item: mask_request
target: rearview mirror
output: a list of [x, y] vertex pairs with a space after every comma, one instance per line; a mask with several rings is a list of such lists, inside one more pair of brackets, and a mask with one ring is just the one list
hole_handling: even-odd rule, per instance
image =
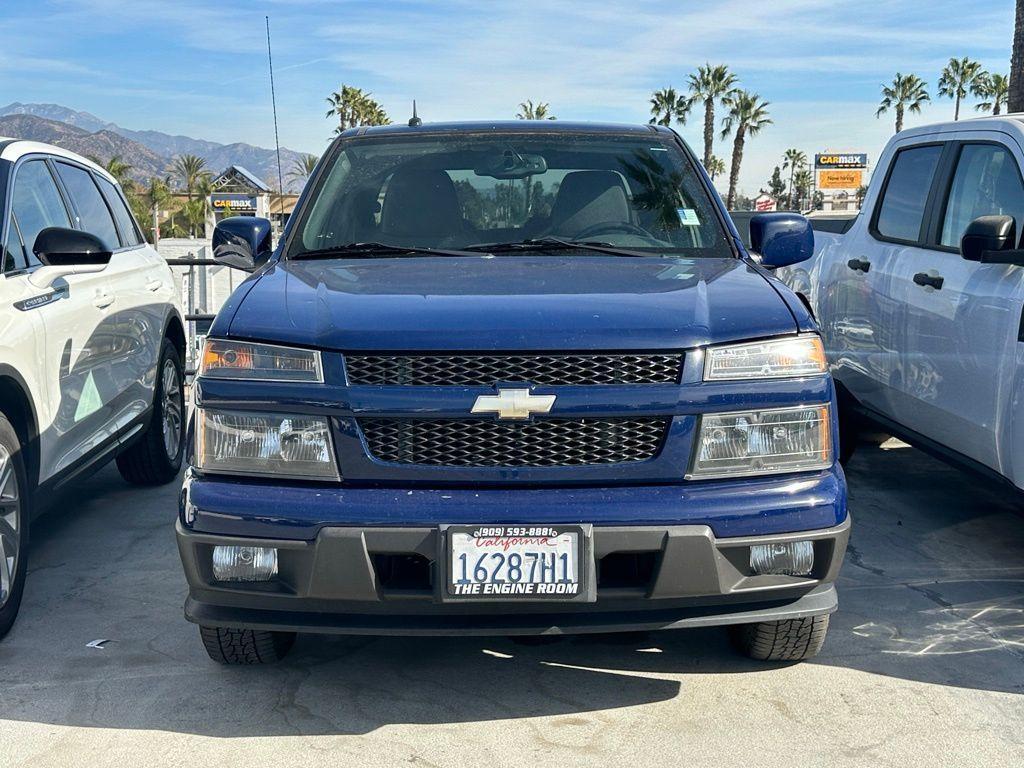
[[268, 260], [272, 252], [271, 222], [264, 218], [241, 216], [232, 216], [221, 221], [217, 224], [213, 234], [212, 245], [214, 258], [228, 266], [250, 272], [259, 268]]
[[512, 179], [520, 179], [533, 175], [542, 174], [547, 171], [547, 165], [544, 157], [536, 154], [522, 154], [509, 149], [498, 155], [486, 159], [474, 168], [475, 175], [503, 180]]
[[43, 266], [32, 272], [29, 279], [32, 284], [41, 288], [50, 287], [55, 280], [71, 275], [100, 272], [108, 265], [112, 256], [112, 250], [101, 240], [91, 233], [68, 228], [50, 227], [39, 231], [33, 246], [33, 251]]
[[799, 214], [789, 213], [759, 213], [750, 218], [750, 249], [759, 256], [761, 265], [770, 269], [786, 266], [807, 260], [813, 255], [814, 247], [813, 231], [807, 219]]
[[985, 258], [987, 252], [999, 252], [1013, 250], [1016, 244], [1016, 229], [1013, 217], [1004, 215], [989, 215], [977, 218], [970, 222], [963, 234], [960, 243], [960, 249], [962, 257], [967, 260], [979, 262], [984, 261], [991, 263], [990, 258]]

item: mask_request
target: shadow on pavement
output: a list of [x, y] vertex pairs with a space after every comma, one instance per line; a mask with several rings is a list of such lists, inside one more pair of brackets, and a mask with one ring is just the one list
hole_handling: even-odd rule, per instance
[[951, 468], [893, 440], [882, 447], [860, 449], [847, 469], [854, 529], [839, 585], [840, 610], [833, 618], [828, 646], [816, 663], [845, 666], [889, 676], [987, 690], [1024, 693], [1024, 521], [1022, 496], [1012, 488]]
[[[222, 668], [206, 659], [195, 628], [181, 617], [185, 589], [173, 537], [177, 485], [147, 491], [128, 487], [111, 468], [75, 487], [36, 528], [22, 618], [0, 649], [1, 719], [50, 724], [172, 731], [222, 737], [367, 733], [397, 723], [435, 725], [552, 716], [583, 729], [600, 726], [600, 717], [576, 716], [685, 698], [691, 681], [703, 676], [756, 673], [776, 676], [780, 684], [796, 675], [820, 676], [822, 686], [834, 683], [823, 668], [835, 667], [920, 682], [1002, 692], [1024, 693], [1024, 525], [1015, 495], [940, 464], [911, 449], [866, 448], [849, 466], [854, 522], [853, 545], [841, 578], [839, 606], [824, 653], [811, 664], [793, 667], [759, 664], [733, 654], [722, 630], [570, 637], [536, 643], [500, 638], [417, 639], [302, 636], [285, 664], [260, 668]], [[559, 730], [526, 721], [535, 738], [559, 739]], [[102, 649], [87, 643], [108, 640]]]

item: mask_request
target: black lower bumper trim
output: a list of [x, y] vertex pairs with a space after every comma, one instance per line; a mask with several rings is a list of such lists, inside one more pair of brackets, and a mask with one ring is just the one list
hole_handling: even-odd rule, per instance
[[184, 606], [187, 620], [205, 626], [332, 634], [415, 636], [463, 636], [552, 635], [676, 629], [782, 620], [831, 613], [837, 609], [837, 597], [834, 585], [830, 583], [818, 586], [796, 599], [742, 604], [733, 603], [659, 609], [535, 614], [517, 611], [498, 614], [361, 614], [282, 611], [227, 607], [201, 603], [190, 597]]

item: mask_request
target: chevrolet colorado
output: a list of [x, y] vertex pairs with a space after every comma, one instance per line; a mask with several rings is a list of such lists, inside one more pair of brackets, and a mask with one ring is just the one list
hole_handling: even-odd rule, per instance
[[802, 659], [818, 652], [837, 602], [835, 584], [849, 532], [844, 475], [836, 460], [835, 395], [815, 324], [802, 302], [769, 271], [810, 257], [814, 239], [805, 219], [793, 214], [760, 215], [751, 221], [752, 259], [693, 152], [665, 127], [519, 122], [363, 127], [342, 132], [320, 161], [275, 249], [268, 221], [246, 217], [225, 218], [215, 231], [215, 258], [252, 273], [217, 315], [201, 358], [176, 537], [190, 590], [185, 609], [213, 659], [223, 663], [260, 663], [283, 657], [298, 632], [382, 634], [544, 634], [729, 625], [738, 648], [759, 659]]

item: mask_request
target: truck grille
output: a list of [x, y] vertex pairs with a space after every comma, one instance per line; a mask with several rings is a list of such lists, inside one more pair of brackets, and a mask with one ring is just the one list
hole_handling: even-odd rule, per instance
[[382, 461], [404, 464], [469, 467], [543, 467], [596, 465], [645, 461], [656, 456], [662, 445], [670, 419], [657, 417], [625, 419], [547, 419], [522, 423], [500, 422], [483, 419], [359, 419], [359, 424], [372, 455]]
[[524, 382], [550, 386], [648, 384], [671, 384], [679, 382], [682, 356], [679, 352], [659, 354], [430, 355], [346, 355], [346, 366], [349, 383], [355, 385], [490, 386], [497, 382]]

